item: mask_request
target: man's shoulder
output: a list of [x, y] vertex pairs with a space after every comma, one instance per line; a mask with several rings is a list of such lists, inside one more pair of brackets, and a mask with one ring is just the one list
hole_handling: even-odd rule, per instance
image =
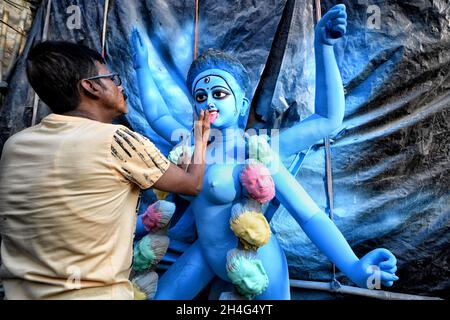
[[116, 130], [114, 131], [116, 135], [125, 136], [127, 136], [133, 139], [141, 142], [145, 141], [149, 141], [149, 139], [143, 135], [123, 125], [116, 125]]
[[34, 127], [29, 127], [17, 132], [13, 134], [5, 141], [4, 147], [5, 149], [8, 145], [12, 145], [16, 142], [27, 138], [29, 135], [30, 134], [36, 130], [36, 126], [32, 126]]

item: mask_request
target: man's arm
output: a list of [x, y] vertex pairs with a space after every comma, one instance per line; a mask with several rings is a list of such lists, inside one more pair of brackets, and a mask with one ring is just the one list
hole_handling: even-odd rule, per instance
[[155, 188], [162, 191], [170, 192], [179, 194], [192, 195], [196, 195], [201, 192], [203, 174], [204, 170], [204, 165], [195, 164], [189, 166], [188, 172], [184, 171], [178, 167], [172, 164], [170, 164], [169, 168], [164, 174], [154, 185]]
[[315, 38], [316, 85], [315, 100], [315, 113], [299, 123], [285, 130], [280, 133], [280, 153], [283, 159], [301, 151], [327, 136], [341, 125], [344, 116], [345, 104], [344, 90], [340, 73], [335, 56], [333, 46], [346, 32], [346, 20], [347, 16], [344, 4], [334, 7], [325, 14], [316, 27]]
[[208, 111], [201, 110], [199, 119], [195, 124], [194, 134], [195, 140], [195, 148], [191, 163], [186, 172], [175, 165], [171, 164], [168, 169], [158, 181], [154, 185], [158, 190], [188, 195], [197, 195], [202, 189], [205, 166], [205, 157], [210, 128], [209, 115]]
[[187, 172], [171, 164], [167, 158], [160, 152], [150, 140], [143, 136], [126, 128], [117, 129], [112, 138], [111, 151], [112, 159], [111, 164], [121, 180], [132, 182], [142, 189], [153, 187], [163, 191], [192, 195], [196, 195], [200, 192], [202, 185], [205, 166], [205, 154], [210, 131], [209, 112], [201, 110], [199, 121], [195, 121], [194, 133], [195, 145], [193, 161]]

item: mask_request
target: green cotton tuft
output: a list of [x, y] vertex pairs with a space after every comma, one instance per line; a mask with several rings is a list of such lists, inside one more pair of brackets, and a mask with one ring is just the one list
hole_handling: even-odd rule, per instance
[[151, 268], [154, 263], [156, 259], [156, 255], [152, 249], [151, 243], [151, 239], [148, 235], [144, 237], [135, 245], [133, 255], [133, 268], [137, 271], [141, 271], [146, 270]]
[[274, 160], [275, 156], [273, 151], [270, 146], [268, 142], [268, 135], [253, 135], [248, 138], [249, 158], [256, 159], [265, 165], [269, 164]]
[[227, 268], [227, 273], [229, 278], [236, 288], [239, 293], [248, 299], [251, 299], [265, 291], [269, 284], [269, 280], [261, 261], [257, 259], [253, 259], [243, 256], [238, 255], [233, 257], [229, 263], [229, 268]]
[[[172, 202], [167, 201], [163, 200], [160, 200], [156, 202], [155, 209], [163, 213], [166, 213], [166, 215], [174, 213], [176, 208], [175, 204]], [[170, 216], [171, 218], [171, 215]]]
[[[169, 161], [176, 165], [178, 165], [179, 162], [182, 154], [183, 152], [183, 145], [180, 144], [180, 145], [175, 146], [170, 152], [167, 158], [168, 158]], [[190, 159], [194, 151], [194, 146], [187, 146], [186, 149], [188, 153], [189, 151], [189, 157]]]

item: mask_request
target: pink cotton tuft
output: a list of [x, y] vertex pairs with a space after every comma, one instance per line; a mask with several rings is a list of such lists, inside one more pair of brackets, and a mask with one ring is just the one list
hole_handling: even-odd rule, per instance
[[159, 227], [158, 223], [161, 219], [162, 217], [162, 213], [156, 207], [155, 203], [147, 208], [146, 212], [142, 215], [142, 222], [144, 226], [147, 231], [156, 231]]
[[258, 163], [247, 165], [242, 171], [240, 175], [240, 180], [241, 182], [247, 190], [250, 196], [255, 200], [261, 203], [265, 203], [273, 199], [275, 195], [275, 186], [272, 178], [268, 169], [263, 165]]

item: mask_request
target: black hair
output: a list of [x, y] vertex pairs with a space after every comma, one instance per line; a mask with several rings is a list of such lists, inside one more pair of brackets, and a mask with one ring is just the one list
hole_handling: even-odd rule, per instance
[[211, 48], [194, 60], [189, 69], [186, 83], [190, 91], [192, 91], [193, 82], [197, 76], [197, 75], [206, 70], [211, 69], [220, 69], [230, 73], [241, 87], [244, 92], [244, 95], [247, 96], [249, 87], [249, 76], [244, 66], [235, 58], [222, 51]]
[[29, 82], [42, 101], [55, 113], [60, 114], [74, 110], [78, 107], [80, 100], [79, 81], [88, 77], [97, 76], [98, 70], [95, 61], [105, 64], [105, 61], [99, 53], [83, 45], [65, 41], [45, 41], [35, 45], [30, 51], [26, 60], [26, 71]]

